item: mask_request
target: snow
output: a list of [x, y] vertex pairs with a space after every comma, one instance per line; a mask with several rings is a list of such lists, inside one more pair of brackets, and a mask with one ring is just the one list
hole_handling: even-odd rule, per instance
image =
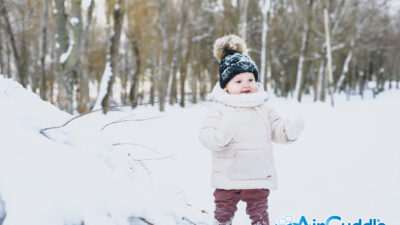
[[61, 55], [59, 59], [60, 64], [64, 64], [69, 57], [72, 52], [75, 42], [72, 39], [69, 44], [68, 48], [66, 52], [62, 54]]
[[[198, 141], [198, 132], [203, 116], [207, 113], [209, 103], [188, 106], [184, 108], [167, 106], [166, 112], [160, 113], [157, 106], [143, 106], [132, 110], [128, 107], [109, 112], [106, 116], [99, 112], [91, 113], [73, 120], [64, 127], [44, 131], [48, 138], [40, 134], [42, 128], [62, 125], [73, 117], [28, 91], [12, 80], [0, 77], [0, 172], [0, 198], [4, 201], [7, 214], [4, 225], [28, 224], [33, 225], [59, 225], [80, 224], [83, 220], [85, 225], [144, 224], [139, 218], [144, 218], [154, 224], [211, 224], [214, 207], [210, 177], [211, 155]], [[400, 187], [400, 152], [398, 147], [400, 120], [399, 90], [392, 90], [375, 97], [367, 90], [363, 101], [357, 96], [346, 102], [346, 95], [336, 96], [334, 109], [327, 103], [314, 103], [311, 96], [304, 96], [303, 103], [271, 96], [270, 101], [277, 111], [288, 117], [302, 117], [306, 122], [306, 127], [298, 142], [291, 145], [275, 145], [275, 157], [278, 174], [278, 189], [271, 192], [269, 199], [269, 211], [271, 223], [291, 214], [297, 222], [301, 216], [305, 216], [311, 225], [313, 220], [324, 221], [330, 216], [341, 216], [344, 221], [355, 223], [361, 217], [365, 222], [370, 218], [379, 219], [387, 225], [400, 223], [397, 207], [400, 197], [397, 193]], [[250, 224], [243, 203], [239, 203], [233, 224]]]
[[72, 17], [70, 20], [70, 24], [73, 26], [75, 26], [75, 25], [79, 24], [79, 19], [76, 17]]
[[[155, 186], [150, 174], [136, 161], [146, 148], [136, 146], [138, 153], [131, 152], [132, 146], [113, 146], [115, 140], [110, 140], [111, 135], [101, 130], [103, 126], [115, 120], [122, 115], [118, 114], [107, 118], [100, 113], [90, 114], [83, 119], [75, 119], [66, 126], [58, 129], [51, 129], [44, 131], [48, 138], [40, 134], [40, 129], [60, 125], [73, 117], [68, 114], [60, 111], [54, 106], [22, 88], [19, 84], [9, 79], [0, 78], [0, 102], [4, 107], [0, 114], [0, 138], [0, 194], [5, 203], [7, 215], [4, 225], [30, 224], [34, 225], [79, 224], [82, 220], [86, 224], [128, 224], [128, 217], [142, 217], [156, 224], [174, 224], [184, 216], [178, 213], [189, 212], [187, 218], [200, 224], [196, 219], [201, 218], [201, 213], [191, 212], [179, 198], [179, 193], [171, 193], [159, 186]], [[138, 155], [135, 160], [127, 154]], [[147, 153], [144, 160], [148, 158], [155, 158]], [[104, 131], [111, 130], [113, 126], [109, 125]], [[172, 164], [169, 171], [174, 172]], [[169, 178], [164, 184], [172, 182]]]
[[[101, 108], [101, 102], [107, 93], [107, 91], [108, 83], [112, 76], [113, 75], [112, 72], [110, 61], [107, 61], [102, 77], [99, 90], [97, 99], [93, 108], [94, 110]], [[107, 54], [107, 60], [108, 58], [109, 54], [108, 56]]]
[[368, 81], [367, 85], [368, 87], [368, 88], [372, 89], [376, 88], [377, 84], [376, 81]]
[[82, 3], [82, 7], [86, 9], [87, 8], [88, 8], [93, 0], [83, 0]]

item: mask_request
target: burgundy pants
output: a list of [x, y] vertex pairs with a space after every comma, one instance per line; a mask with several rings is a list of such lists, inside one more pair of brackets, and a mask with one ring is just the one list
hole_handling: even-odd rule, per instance
[[267, 211], [268, 207], [268, 203], [267, 198], [270, 192], [268, 189], [254, 189], [232, 190], [216, 189], [214, 193], [215, 200], [214, 201], [216, 206], [214, 214], [216, 220], [219, 224], [230, 225], [237, 208], [236, 206], [240, 199], [241, 200], [247, 203], [246, 212], [249, 216], [252, 222], [252, 225], [258, 224], [263, 225], [269, 225], [269, 220]]

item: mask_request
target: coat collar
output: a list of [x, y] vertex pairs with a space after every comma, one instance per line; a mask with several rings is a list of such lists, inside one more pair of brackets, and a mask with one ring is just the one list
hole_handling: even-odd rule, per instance
[[228, 106], [237, 107], [253, 107], [261, 105], [265, 103], [268, 99], [268, 94], [264, 90], [261, 83], [257, 82], [257, 90], [255, 93], [245, 94], [229, 94], [221, 88], [219, 82], [217, 82], [212, 91], [207, 97], [208, 99]]

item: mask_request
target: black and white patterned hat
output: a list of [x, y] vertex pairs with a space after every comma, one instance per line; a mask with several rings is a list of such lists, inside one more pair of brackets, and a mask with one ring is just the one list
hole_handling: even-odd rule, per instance
[[235, 35], [231, 34], [220, 38], [215, 41], [214, 46], [214, 55], [219, 62], [219, 81], [221, 88], [225, 88], [226, 85], [235, 75], [246, 72], [250, 72], [254, 74], [256, 82], [258, 79], [258, 70], [256, 65], [251, 58], [247, 55], [247, 51], [245, 42], [239, 37]]

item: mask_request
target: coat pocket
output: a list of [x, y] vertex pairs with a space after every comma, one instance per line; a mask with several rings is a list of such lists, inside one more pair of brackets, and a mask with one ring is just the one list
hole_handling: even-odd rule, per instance
[[263, 179], [267, 179], [267, 177], [272, 175], [272, 165], [271, 158], [267, 150], [237, 150], [235, 154], [235, 158], [232, 165], [229, 169], [227, 174], [230, 179], [235, 180], [246, 180]]

